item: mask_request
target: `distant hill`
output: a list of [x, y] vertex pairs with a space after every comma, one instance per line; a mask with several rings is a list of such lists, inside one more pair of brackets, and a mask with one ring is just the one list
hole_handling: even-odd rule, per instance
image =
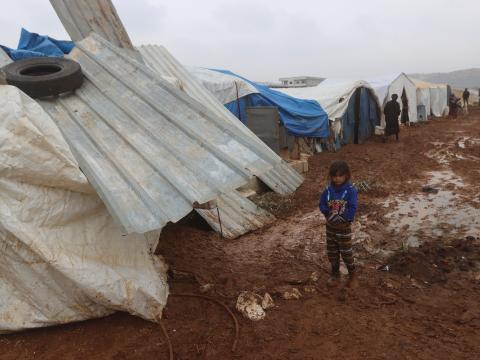
[[480, 68], [472, 68], [474, 69], [461, 70], [445, 73], [414, 74], [410, 74], [410, 76], [417, 79], [434, 83], [445, 83], [449, 84], [453, 87], [461, 89], [466, 88], [471, 88], [476, 89], [480, 88]]

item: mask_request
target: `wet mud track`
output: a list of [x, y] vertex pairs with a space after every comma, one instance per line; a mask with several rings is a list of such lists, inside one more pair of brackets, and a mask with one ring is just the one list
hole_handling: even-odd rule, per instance
[[[474, 109], [469, 116], [457, 120], [437, 119], [414, 127], [402, 128], [399, 143], [391, 140], [385, 144], [373, 137], [366, 144], [345, 146], [337, 153], [322, 153], [309, 158], [310, 171], [305, 182], [296, 193], [285, 201], [289, 205], [276, 207], [277, 222], [233, 241], [220, 240], [216, 234], [193, 223], [168, 226], [164, 231], [158, 251], [165, 257], [172, 270], [171, 292], [202, 293], [220, 300], [233, 309], [239, 292], [247, 290], [262, 295], [267, 292], [272, 295], [275, 305], [260, 322], [252, 322], [237, 314], [241, 327], [238, 351], [231, 353], [234, 329], [228, 314], [215, 304], [192, 298], [170, 298], [163, 321], [173, 345], [176, 359], [475, 359], [480, 353], [480, 242], [479, 238], [480, 110]], [[168, 348], [159, 326], [125, 314], [116, 314], [106, 318], [0, 337], [0, 359], [168, 359]], [[360, 208], [354, 230], [354, 249], [359, 267], [360, 288], [353, 290], [327, 288], [325, 284], [328, 278], [323, 221], [317, 210], [318, 195], [325, 185], [328, 166], [334, 159], [344, 159], [351, 164], [354, 181], [370, 184], [368, 191], [360, 193]], [[295, 287], [302, 296], [297, 300], [284, 300], [281, 291]], [[426, 186], [436, 190], [425, 192]]]

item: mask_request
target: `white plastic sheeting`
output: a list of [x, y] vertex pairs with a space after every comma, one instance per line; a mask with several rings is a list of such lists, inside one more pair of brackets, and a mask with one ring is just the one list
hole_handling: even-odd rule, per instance
[[0, 48], [0, 67], [2, 67], [8, 64], [12, 61], [8, 55], [4, 50]]
[[419, 105], [423, 105], [427, 107], [427, 111], [428, 115], [432, 115], [436, 117], [440, 117], [445, 115], [448, 110], [447, 85], [443, 84], [437, 84], [419, 80], [415, 79], [411, 79], [415, 84], [417, 88], [417, 98]]
[[436, 117], [440, 117], [445, 116], [448, 112], [448, 94], [447, 85], [441, 84], [433, 84], [430, 88], [430, 94], [431, 114]]
[[391, 99], [391, 95], [396, 94], [399, 96], [398, 102], [402, 107], [401, 98], [403, 90], [405, 90], [409, 105], [409, 118], [410, 122], [418, 122], [417, 107], [417, 96], [416, 87], [412, 80], [405, 74], [402, 73], [398, 75], [379, 77], [367, 79], [377, 96], [382, 107], [382, 124], [385, 125], [385, 118], [383, 112], [385, 104]]
[[295, 88], [288, 88], [276, 89], [287, 94], [298, 98], [318, 101], [322, 107], [327, 113], [331, 121], [342, 117], [348, 107], [349, 101], [357, 89], [363, 87], [371, 89], [370, 83], [362, 80], [342, 79], [335, 79], [327, 79], [318, 85], [313, 87]]
[[53, 121], [38, 104], [16, 88], [5, 85], [0, 87], [0, 327], [2, 333], [87, 319], [106, 315], [116, 310], [125, 311], [150, 320], [159, 320], [167, 300], [166, 266], [161, 257], [155, 256], [152, 251], [158, 240], [159, 232], [153, 232], [146, 235], [134, 235], [124, 236], [79, 168], [67, 144]]
[[188, 71], [206, 88], [223, 104], [226, 104], [253, 93], [258, 93], [258, 90], [252, 85], [246, 81], [234, 76], [203, 68], [193, 67], [187, 67]]

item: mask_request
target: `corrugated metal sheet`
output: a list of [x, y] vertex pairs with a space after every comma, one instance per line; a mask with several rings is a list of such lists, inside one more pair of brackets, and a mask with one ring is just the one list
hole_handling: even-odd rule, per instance
[[[163, 75], [177, 77], [182, 83], [185, 91], [222, 119], [223, 126], [239, 131], [246, 135], [255, 147], [255, 152], [262, 155], [262, 159], [274, 165], [274, 171], [262, 176], [262, 180], [273, 190], [282, 194], [292, 193], [302, 183], [303, 178], [292, 169], [287, 163], [283, 161], [244, 126], [197, 81], [164, 48], [156, 46], [146, 46], [141, 48], [149, 62], [151, 68]], [[92, 32], [99, 34], [114, 45], [127, 49], [133, 49], [132, 44], [124, 27], [111, 1], [107, 0], [50, 0], [61, 21], [73, 40], [77, 41], [82, 39]], [[131, 55], [139, 59], [135, 50]]]
[[[197, 94], [195, 98], [220, 118], [220, 122], [213, 116], [214, 122], [211, 126], [223, 128], [226, 134], [236, 133], [235, 138], [244, 139], [243, 144], [247, 143], [249, 148], [261, 159], [256, 166], [252, 166], [248, 169], [252, 174], [260, 175], [265, 183], [277, 192], [285, 194], [293, 191], [304, 181], [301, 177], [241, 124], [222, 106], [218, 106], [218, 101], [202, 86], [198, 87], [190, 75], [186, 72], [186, 76], [182, 76], [184, 81], [182, 87], [186, 86], [190, 95]], [[125, 55], [132, 56], [143, 63], [143, 59], [137, 52], [128, 50], [133, 48], [126, 32], [110, 0], [82, 0], [78, 1], [64, 0], [50, 0], [71, 38], [78, 41], [93, 31], [117, 46], [125, 48]], [[225, 218], [223, 229], [226, 237], [232, 238], [258, 228], [272, 221], [273, 216], [267, 212], [261, 209], [237, 192], [233, 190], [227, 194], [223, 194], [217, 200], [220, 212]], [[175, 71], [161, 73], [164, 77], [177, 79], [179, 72], [184, 69], [176, 60], [167, 53], [171, 64]], [[69, 100], [62, 100], [57, 107], [52, 107], [52, 113], [58, 113], [60, 117], [68, 118], [65, 113], [60, 113], [57, 109], [66, 109], [74, 102]], [[219, 227], [210, 211], [198, 212], [218, 231]], [[120, 206], [121, 202], [108, 205], [114, 215], [122, 222], [126, 221], [113, 211], [113, 207]], [[154, 217], [148, 216], [143, 225], [150, 224], [155, 224]], [[72, 137], [76, 137], [74, 128], [70, 128]], [[186, 209], [185, 204], [180, 201], [182, 210]], [[139, 218], [133, 221], [138, 228]], [[89, 101], [84, 97], [83, 101], [90, 105]], [[113, 169], [118, 171], [121, 176], [122, 169]], [[91, 178], [92, 184], [98, 181]], [[97, 169], [91, 168], [92, 174]], [[174, 216], [170, 221], [176, 221]], [[88, 80], [86, 86], [90, 86]], [[141, 185], [137, 192], [142, 189]], [[142, 210], [140, 205], [138, 211]], [[108, 198], [107, 193], [104, 198]]]
[[74, 93], [57, 99], [40, 101], [45, 110], [54, 118], [71, 147], [82, 169], [105, 203], [112, 215], [130, 232], [145, 232], [163, 227], [168, 221], [176, 222], [191, 211], [193, 202], [203, 203], [216, 198], [222, 193], [229, 193], [248, 181], [253, 174], [261, 174], [274, 166], [257, 153], [255, 140], [225, 126], [225, 121], [136, 61], [97, 35], [93, 34], [79, 43], [69, 56], [80, 63], [87, 79], [82, 87]]
[[134, 49], [133, 45], [111, 1], [112, 0], [50, 0], [51, 3], [62, 23], [73, 41], [79, 41], [88, 36], [91, 32], [95, 32], [114, 45], [127, 49]]
[[[224, 238], [233, 239], [250, 231], [260, 228], [273, 222], [275, 218], [272, 214], [262, 209], [252, 202], [243, 196], [237, 191], [232, 191], [226, 194], [222, 194], [217, 200], [219, 212], [215, 209], [207, 210], [196, 210], [210, 225], [212, 228], [218, 232], [222, 230]], [[222, 229], [220, 229], [220, 223], [221, 221]], [[218, 215], [220, 213], [220, 222]]]
[[151, 69], [164, 76], [171, 76], [179, 79], [182, 89], [189, 95], [204, 105], [213, 113], [217, 115], [232, 132], [236, 132], [250, 139], [257, 153], [270, 162], [274, 162], [274, 168], [265, 172], [255, 174], [267, 185], [276, 192], [282, 194], [289, 194], [296, 190], [303, 181], [303, 177], [293, 169], [267, 146], [245, 126], [239, 121], [202, 85], [162, 46], [152, 45], [145, 45], [137, 48], [142, 55], [145, 62]]

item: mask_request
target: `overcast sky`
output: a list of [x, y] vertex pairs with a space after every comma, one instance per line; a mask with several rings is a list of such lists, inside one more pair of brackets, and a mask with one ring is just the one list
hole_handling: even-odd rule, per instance
[[[381, 0], [229, 0], [112, 0], [134, 44], [154, 43], [165, 45], [183, 64], [228, 69], [255, 80], [275, 80], [282, 76], [309, 75], [328, 77], [364, 77], [401, 72], [428, 72], [447, 71], [480, 66], [480, 0], [405, 0], [401, 1]], [[68, 37], [48, 0], [3, 0], [0, 15], [0, 43], [16, 48], [21, 26], [29, 30], [61, 39]]]

